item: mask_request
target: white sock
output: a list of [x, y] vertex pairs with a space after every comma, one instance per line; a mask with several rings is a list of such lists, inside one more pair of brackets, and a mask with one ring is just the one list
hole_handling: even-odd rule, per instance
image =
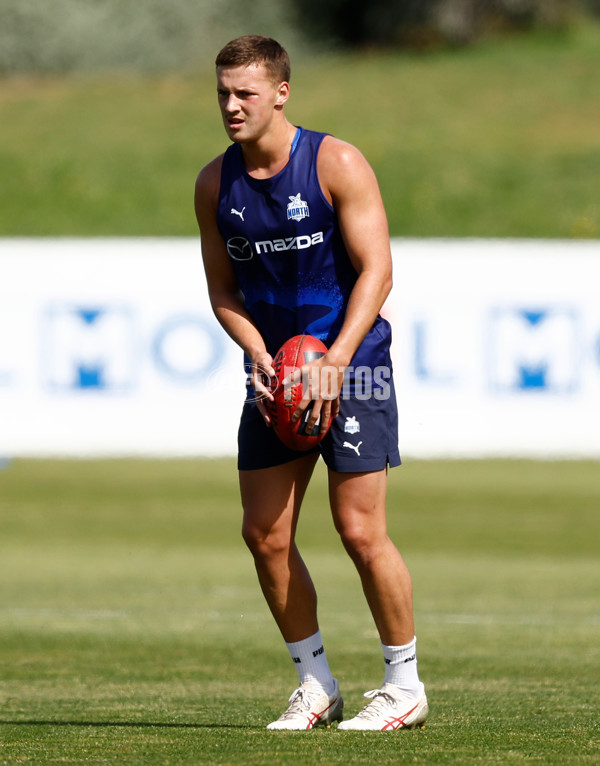
[[382, 644], [383, 653], [385, 662], [385, 675], [384, 684], [392, 684], [400, 689], [405, 696], [417, 698], [421, 696], [424, 688], [418, 677], [416, 650], [416, 636], [410, 643], [402, 646], [389, 646]]
[[286, 644], [299, 676], [300, 683], [308, 682], [320, 685], [326, 693], [331, 694], [334, 688], [334, 683], [323, 645], [320, 630], [313, 635], [301, 641]]

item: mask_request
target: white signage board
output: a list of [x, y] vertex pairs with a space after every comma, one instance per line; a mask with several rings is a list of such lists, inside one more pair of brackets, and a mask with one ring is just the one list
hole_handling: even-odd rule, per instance
[[[242, 354], [216, 322], [209, 306], [198, 239], [0, 239], [0, 456], [204, 456], [233, 455], [245, 381]], [[600, 457], [600, 242], [483, 240], [396, 240], [392, 241], [395, 286], [383, 312], [393, 325], [393, 358], [400, 417], [400, 453], [415, 457], [517, 456], [534, 457]]]

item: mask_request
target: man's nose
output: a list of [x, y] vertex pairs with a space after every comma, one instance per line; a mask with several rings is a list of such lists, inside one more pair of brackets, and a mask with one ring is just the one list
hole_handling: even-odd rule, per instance
[[225, 110], [229, 113], [237, 112], [238, 108], [238, 101], [234, 94], [230, 94], [227, 98], [224, 105]]

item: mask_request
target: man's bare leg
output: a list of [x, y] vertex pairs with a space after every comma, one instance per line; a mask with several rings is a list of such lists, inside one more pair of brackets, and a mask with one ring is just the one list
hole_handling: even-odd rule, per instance
[[317, 599], [314, 586], [294, 540], [300, 507], [318, 456], [312, 454], [275, 467], [250, 471], [240, 471], [240, 487], [244, 511], [243, 537], [253, 555], [259, 581], [267, 603], [286, 642], [296, 642], [313, 634], [318, 630], [317, 613]]
[[386, 503], [387, 473], [383, 471], [351, 474], [329, 471], [330, 499], [335, 526], [349, 555], [357, 568], [366, 598], [383, 644], [402, 645], [414, 640], [414, 627], [411, 576], [399, 552], [387, 534]]

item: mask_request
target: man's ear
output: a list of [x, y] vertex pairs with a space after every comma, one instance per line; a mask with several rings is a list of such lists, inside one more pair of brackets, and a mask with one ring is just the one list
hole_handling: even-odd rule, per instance
[[290, 87], [288, 82], [284, 81], [279, 84], [277, 97], [276, 104], [278, 106], [282, 106], [286, 103], [289, 98], [290, 92]]

